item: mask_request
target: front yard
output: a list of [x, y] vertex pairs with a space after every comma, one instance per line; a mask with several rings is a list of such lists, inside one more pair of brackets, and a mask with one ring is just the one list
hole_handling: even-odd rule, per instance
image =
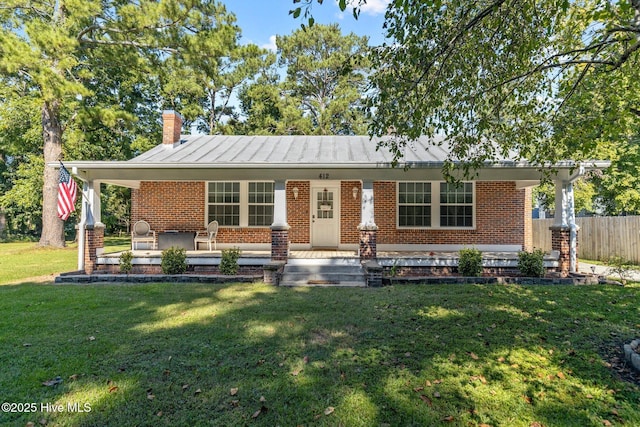
[[0, 286], [0, 388], [4, 402], [15, 403], [0, 413], [0, 424], [22, 426], [30, 422], [52, 426], [107, 425], [111, 426], [238, 425], [418, 426], [431, 425], [474, 426], [573, 426], [640, 425], [640, 389], [637, 376], [621, 364], [622, 344], [640, 336], [639, 285], [544, 286], [410, 285], [370, 289], [308, 288], [285, 289], [261, 285], [207, 285], [185, 284], [124, 285], [47, 285], [25, 284]]

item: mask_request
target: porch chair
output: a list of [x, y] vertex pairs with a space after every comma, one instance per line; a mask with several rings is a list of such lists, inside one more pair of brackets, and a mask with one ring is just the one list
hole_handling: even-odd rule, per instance
[[211, 244], [213, 241], [214, 249], [217, 249], [217, 245], [216, 240], [218, 229], [218, 222], [215, 220], [209, 223], [206, 230], [197, 231], [194, 240], [194, 249], [198, 251], [198, 243], [208, 243], [208, 250], [211, 251]]
[[136, 250], [136, 243], [151, 243], [151, 249], [156, 249], [157, 246], [156, 233], [155, 231], [151, 230], [150, 226], [147, 222], [143, 220], [139, 220], [133, 226], [131, 234], [132, 250]]

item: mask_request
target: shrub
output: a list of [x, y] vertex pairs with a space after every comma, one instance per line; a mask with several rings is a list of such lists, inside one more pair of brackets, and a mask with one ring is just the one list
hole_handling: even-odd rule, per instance
[[458, 270], [461, 275], [467, 277], [476, 277], [481, 276], [483, 271], [482, 264], [482, 252], [476, 249], [470, 248], [468, 249], [463, 249], [459, 251], [459, 257]]
[[119, 258], [119, 270], [123, 273], [128, 274], [131, 272], [132, 268], [133, 253], [130, 251], [126, 251], [122, 253], [121, 254]]
[[184, 273], [187, 269], [186, 256], [186, 250], [183, 248], [171, 247], [161, 252], [162, 254], [161, 267], [164, 274], [180, 274]]
[[235, 275], [239, 269], [238, 260], [242, 251], [238, 248], [228, 249], [222, 250], [222, 255], [220, 264], [219, 268], [221, 273], [225, 275]]
[[518, 269], [523, 276], [530, 277], [543, 277], [545, 273], [544, 262], [544, 252], [540, 249], [536, 249], [532, 252], [522, 251], [518, 253]]
[[610, 275], [614, 275], [618, 277], [624, 286], [631, 277], [632, 263], [624, 258], [618, 255], [614, 255], [607, 259], [606, 263], [609, 267], [604, 274]]

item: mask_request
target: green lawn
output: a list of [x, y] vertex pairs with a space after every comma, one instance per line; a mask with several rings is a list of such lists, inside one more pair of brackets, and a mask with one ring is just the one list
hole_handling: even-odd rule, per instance
[[[640, 336], [639, 284], [623, 287], [603, 285], [585, 286], [418, 285], [365, 289], [311, 288], [289, 289], [258, 285], [153, 284], [149, 285], [53, 285], [28, 279], [76, 269], [76, 247], [56, 250], [38, 248], [34, 243], [0, 244], [0, 352], [0, 388], [3, 402], [14, 403], [0, 411], [0, 425], [94, 426], [259, 425], [395, 426], [399, 425], [506, 426], [573, 426], [640, 425], [640, 378], [620, 364], [622, 344]], [[108, 251], [128, 248], [128, 239], [107, 239]], [[63, 381], [57, 385], [42, 385], [58, 377]]]
[[[636, 383], [623, 381], [611, 365], [624, 343], [639, 335], [638, 286], [504, 286], [498, 285], [398, 286], [369, 289], [309, 288], [286, 289], [261, 285], [208, 285], [186, 284], [123, 285], [52, 285], [22, 284], [0, 286], [0, 388], [4, 402], [33, 403], [37, 413], [0, 413], [0, 425], [23, 426], [29, 422], [58, 426], [282, 425], [373, 426], [573, 426], [640, 425], [640, 389]], [[42, 384], [59, 376], [64, 381], [55, 387]], [[85, 409], [91, 412], [70, 411], [68, 406]]]
[[[8, 283], [14, 283], [23, 279], [35, 278], [39, 281], [47, 280], [53, 281], [54, 276], [60, 273], [77, 270], [77, 259], [78, 253], [77, 244], [69, 242], [67, 248], [57, 249], [40, 247], [34, 242], [19, 242], [17, 243], [0, 243], [0, 285]], [[110, 252], [130, 249], [130, 242], [129, 238], [107, 237], [105, 241], [105, 251]]]

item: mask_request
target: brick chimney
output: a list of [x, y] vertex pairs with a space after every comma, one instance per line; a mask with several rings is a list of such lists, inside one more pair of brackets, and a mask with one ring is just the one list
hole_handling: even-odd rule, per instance
[[183, 120], [180, 114], [172, 110], [166, 110], [162, 112], [163, 126], [163, 138], [162, 143], [168, 145], [173, 145], [180, 141], [181, 129]]

